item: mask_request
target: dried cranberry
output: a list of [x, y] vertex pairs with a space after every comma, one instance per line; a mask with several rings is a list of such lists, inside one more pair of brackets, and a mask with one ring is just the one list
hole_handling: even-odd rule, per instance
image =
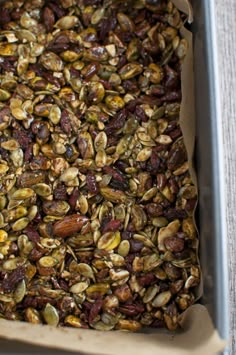
[[21, 148], [26, 149], [27, 149], [29, 145], [32, 141], [32, 133], [27, 132], [23, 127], [16, 126], [18, 127], [15, 129], [13, 129], [13, 134], [12, 132], [13, 138], [17, 139], [18, 143], [20, 144]]
[[99, 36], [98, 34], [99, 40], [103, 41], [111, 29], [111, 24], [112, 26], [111, 19], [112, 18], [104, 18], [100, 21], [99, 26]]
[[162, 215], [163, 213], [163, 208], [162, 206], [155, 203], [150, 203], [145, 206], [147, 213], [150, 217], [157, 217]]
[[167, 218], [169, 220], [173, 220], [177, 218], [178, 219], [183, 219], [187, 217], [187, 212], [185, 210], [173, 208], [169, 208], [167, 209], [163, 212], [163, 216]]
[[141, 251], [144, 246], [142, 242], [135, 240], [131, 239], [130, 242], [130, 252], [132, 253], [136, 253]]
[[47, 31], [50, 32], [52, 32], [54, 24], [55, 24], [55, 18], [54, 13], [51, 8], [47, 7], [45, 7], [42, 12], [42, 19]]
[[166, 65], [165, 68], [165, 87], [167, 87], [169, 89], [173, 89], [178, 87], [179, 85], [179, 76], [170, 66]]
[[61, 116], [60, 124], [62, 129], [66, 134], [70, 135], [72, 130], [71, 120], [70, 120], [68, 111], [67, 110], [63, 110]]
[[44, 254], [43, 252], [35, 248], [33, 248], [30, 253], [29, 256], [29, 260], [34, 261], [36, 261], [40, 259]]
[[70, 194], [69, 203], [71, 207], [71, 211], [73, 211], [75, 209], [77, 200], [79, 196], [80, 193], [78, 188], [77, 187], [75, 188], [74, 189], [71, 195]]
[[123, 109], [117, 113], [109, 122], [106, 126], [105, 129], [106, 134], [109, 135], [115, 134], [115, 133], [123, 127], [126, 119], [128, 115], [128, 111], [125, 109]]
[[47, 6], [53, 11], [58, 18], [60, 18], [64, 16], [65, 16], [66, 12], [65, 11], [62, 7], [59, 6], [57, 2], [50, 0], [52, 1], [47, 2]]
[[143, 287], [149, 286], [155, 281], [156, 281], [155, 275], [151, 273], [148, 273], [138, 278], [138, 283]]
[[10, 14], [9, 9], [6, 8], [2, 8], [1, 11], [0, 21], [0, 25], [4, 25], [11, 21], [11, 17]]
[[24, 229], [24, 233], [28, 236], [29, 240], [37, 244], [38, 243], [40, 242], [40, 236], [38, 232], [37, 231], [35, 226], [31, 224], [30, 224]]
[[66, 186], [62, 184], [58, 184], [55, 188], [53, 192], [54, 196], [55, 199], [58, 200], [66, 200], [67, 198], [67, 193]]
[[129, 189], [129, 185], [127, 181], [120, 181], [113, 179], [112, 179], [109, 184], [110, 187], [116, 190], [127, 191]]
[[175, 253], [177, 252], [181, 252], [184, 248], [184, 240], [179, 238], [176, 236], [170, 236], [172, 237], [167, 237], [164, 242], [165, 246], [167, 249], [168, 250]]
[[170, 102], [181, 101], [182, 96], [181, 91], [172, 91], [165, 94], [165, 95], [160, 98], [161, 102]]
[[93, 321], [97, 316], [100, 312], [102, 308], [103, 302], [103, 300], [97, 300], [92, 306], [89, 313], [89, 323], [92, 323]]
[[118, 311], [128, 316], [132, 317], [144, 312], [145, 310], [145, 308], [141, 305], [137, 304], [134, 304], [130, 305], [123, 305], [123, 306], [118, 308]]
[[88, 191], [92, 193], [93, 194], [98, 194], [99, 190], [97, 180], [96, 182], [96, 177], [94, 173], [90, 172], [88, 172], [86, 176], [86, 180]]
[[23, 266], [19, 266], [5, 277], [2, 284], [3, 288], [5, 292], [9, 292], [13, 291], [19, 282], [24, 279], [25, 275], [25, 269]]
[[132, 236], [132, 233], [127, 231], [122, 231], [121, 236], [122, 240], [130, 240]]
[[145, 113], [144, 109], [140, 106], [136, 106], [135, 110], [135, 114], [137, 118], [141, 120], [142, 122], [146, 122], [148, 119], [147, 115]]
[[120, 230], [120, 229], [122, 225], [121, 221], [119, 220], [111, 219], [113, 220], [111, 220], [103, 227], [102, 232], [103, 234], [107, 232], [113, 232], [119, 230]]

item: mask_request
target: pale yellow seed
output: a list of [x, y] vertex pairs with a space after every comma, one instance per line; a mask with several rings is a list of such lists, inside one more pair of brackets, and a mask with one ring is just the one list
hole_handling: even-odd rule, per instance
[[1, 229], [0, 232], [0, 243], [5, 242], [7, 240], [8, 234], [6, 231]]
[[129, 253], [130, 248], [130, 244], [128, 240], [125, 240], [121, 241], [121, 242], [118, 248], [118, 254], [124, 257], [126, 257]]

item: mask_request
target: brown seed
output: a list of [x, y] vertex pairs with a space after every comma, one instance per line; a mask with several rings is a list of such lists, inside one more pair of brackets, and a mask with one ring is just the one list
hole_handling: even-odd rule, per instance
[[30, 307], [28, 307], [25, 311], [25, 317], [27, 321], [33, 324], [41, 324], [42, 322], [39, 312], [37, 310]]
[[73, 315], [68, 315], [65, 319], [64, 321], [66, 325], [69, 325], [76, 328], [87, 328], [87, 326], [83, 321], [82, 323], [81, 319]]
[[141, 323], [138, 323], [140, 322], [134, 320], [130, 320], [120, 319], [117, 324], [116, 327], [116, 329], [123, 330], [134, 331], [134, 332], [139, 330], [141, 327]]

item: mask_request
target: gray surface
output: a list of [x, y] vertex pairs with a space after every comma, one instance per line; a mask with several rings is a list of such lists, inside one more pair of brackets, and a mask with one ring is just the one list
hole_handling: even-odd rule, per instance
[[215, 0], [216, 4], [217, 39], [218, 43], [219, 70], [220, 74], [221, 97], [221, 101], [223, 122], [222, 126], [223, 136], [225, 177], [226, 187], [225, 194], [227, 203], [226, 207], [227, 231], [228, 237], [225, 241], [226, 246], [228, 243], [229, 256], [228, 265], [230, 273], [229, 277], [230, 283], [229, 287], [230, 299], [230, 335], [231, 335], [229, 347], [230, 347], [230, 354], [236, 355], [236, 215], [235, 211], [236, 207], [236, 122], [236, 30], [236, 0]]
[[65, 354], [71, 355], [75, 354], [79, 355], [83, 355], [81, 353], [67, 352], [61, 351], [56, 349], [54, 350], [49, 350], [46, 348], [39, 347], [35, 346], [30, 346], [26, 344], [24, 344], [20, 342], [13, 342], [6, 340], [0, 340], [0, 354], [18, 355], [19, 354], [34, 354], [38, 355], [42, 354], [53, 355], [67, 355]]

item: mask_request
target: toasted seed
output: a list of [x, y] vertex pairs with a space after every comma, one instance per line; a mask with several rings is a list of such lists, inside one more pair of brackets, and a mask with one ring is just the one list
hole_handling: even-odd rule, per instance
[[19, 206], [14, 209], [12, 209], [6, 213], [5, 219], [7, 222], [14, 221], [25, 216], [27, 216], [28, 212], [26, 208], [22, 206]]
[[171, 292], [169, 291], [165, 291], [161, 293], [156, 296], [152, 302], [152, 306], [155, 307], [162, 307], [164, 306], [170, 301], [171, 297]]
[[67, 30], [73, 28], [78, 22], [78, 18], [75, 16], [65, 16], [61, 18], [56, 22], [55, 27], [60, 29]]
[[128, 255], [129, 253], [130, 248], [130, 244], [128, 240], [125, 240], [121, 241], [121, 242], [118, 248], [118, 253], [122, 256], [124, 257]]
[[115, 267], [121, 267], [125, 265], [125, 258], [122, 256], [118, 254], [114, 254], [116, 253], [110, 255], [110, 259], [112, 263]]
[[129, 277], [129, 272], [126, 270], [116, 271], [112, 269], [109, 272], [109, 274], [112, 280], [115, 281], [124, 279], [128, 277]]
[[180, 221], [178, 220], [174, 220], [174, 221], [170, 223], [165, 227], [163, 227], [159, 230], [158, 235], [158, 246], [159, 250], [164, 251], [166, 250], [164, 243], [164, 241], [165, 239], [174, 235], [177, 233], [180, 227]]
[[83, 195], [80, 195], [78, 199], [78, 203], [77, 205], [82, 215], [85, 215], [88, 211], [88, 209], [89, 207], [87, 198]]
[[143, 257], [143, 270], [147, 272], [148, 271], [150, 271], [154, 269], [163, 263], [162, 259], [160, 259], [159, 255], [155, 254], [151, 254], [153, 255], [148, 255]]
[[156, 295], [159, 290], [159, 287], [156, 285], [152, 285], [154, 286], [150, 286], [147, 290], [143, 298], [143, 302], [146, 303], [148, 303], [152, 301]]
[[27, 217], [24, 217], [17, 220], [17, 221], [12, 224], [12, 230], [15, 231], [20, 231], [27, 227], [27, 225], [28, 225], [30, 221]]
[[84, 328], [85, 326], [85, 325], [81, 320], [81, 319], [73, 315], [70, 315], [66, 316], [66, 317], [64, 321], [66, 325], [69, 325], [76, 328]]
[[119, 190], [115, 190], [111, 188], [107, 187], [102, 187], [100, 190], [101, 195], [106, 199], [109, 201], [116, 203], [123, 203], [125, 202], [127, 198], [124, 192]]
[[35, 191], [37, 195], [44, 197], [45, 197], [49, 196], [52, 192], [52, 191], [50, 186], [44, 183], [40, 183], [38, 184], [37, 184], [33, 186], [34, 190]]
[[153, 198], [156, 194], [158, 190], [156, 187], [154, 187], [150, 189], [146, 192], [145, 193], [142, 198], [142, 201], [147, 201]]
[[27, 118], [27, 112], [23, 110], [23, 109], [19, 107], [14, 107], [16, 108], [12, 108], [11, 112], [14, 117], [18, 120], [26, 120]]
[[149, 147], [145, 147], [147, 148], [142, 149], [138, 154], [136, 158], [137, 161], [145, 161], [149, 159], [152, 153], [152, 149]]
[[39, 265], [43, 267], [54, 267], [58, 262], [58, 260], [57, 259], [50, 256], [45, 256], [39, 259]]
[[99, 249], [112, 250], [116, 248], [120, 243], [121, 239], [120, 232], [118, 231], [114, 232], [108, 232], [101, 236], [98, 241], [97, 246]]
[[19, 266], [23, 264], [24, 264], [25, 260], [25, 259], [18, 257], [14, 257], [16, 258], [5, 260], [7, 261], [4, 261], [3, 265], [3, 269], [9, 271], [14, 270]]
[[56, 125], [60, 122], [61, 118], [61, 111], [60, 107], [56, 105], [52, 105], [49, 113], [49, 116], [48, 116], [51, 122], [55, 125]]
[[15, 139], [11, 139], [7, 141], [1, 143], [1, 147], [6, 150], [13, 151], [18, 149], [19, 148], [19, 144]]
[[139, 321], [132, 320], [120, 319], [117, 324], [116, 327], [116, 329], [123, 330], [134, 331], [134, 332], [139, 330], [141, 327], [141, 323], [137, 322]]
[[97, 295], [102, 296], [106, 294], [110, 289], [110, 288], [109, 284], [105, 283], [99, 283], [92, 285], [87, 288], [86, 291], [87, 296], [93, 298], [97, 298]]
[[101, 131], [102, 132], [99, 132], [94, 141], [94, 145], [95, 149], [97, 152], [101, 150], [104, 150], [106, 148], [107, 144], [107, 136], [105, 132]]
[[40, 60], [41, 64], [48, 70], [54, 71], [58, 72], [63, 70], [64, 66], [63, 62], [59, 56], [52, 52], [46, 52], [41, 55]]
[[119, 74], [120, 74], [122, 80], [127, 80], [132, 78], [142, 73], [143, 69], [143, 68], [140, 64], [130, 63], [131, 64], [127, 64], [119, 70]]
[[26, 285], [25, 280], [22, 280], [17, 286], [14, 293], [14, 299], [16, 303], [20, 303], [23, 299], [26, 293]]
[[108, 108], [113, 110], [116, 111], [120, 110], [124, 107], [125, 103], [121, 97], [116, 95], [114, 96], [112, 95], [108, 95], [105, 100], [106, 104]]
[[0, 174], [4, 174], [9, 170], [9, 166], [8, 166], [5, 164], [0, 164]]
[[91, 18], [91, 24], [94, 25], [98, 24], [100, 22], [103, 17], [105, 12], [105, 8], [103, 7], [99, 8], [93, 13], [93, 14]]
[[94, 280], [94, 273], [91, 267], [88, 265], [84, 263], [79, 263], [77, 267], [78, 271], [81, 275]]
[[78, 168], [74, 167], [72, 167], [67, 169], [66, 169], [60, 177], [60, 180], [64, 182], [68, 182], [71, 181], [77, 177], [79, 171]]
[[96, 323], [91, 325], [94, 329], [101, 331], [108, 331], [113, 329], [114, 328], [114, 324], [105, 324], [104, 322], [100, 321]]
[[88, 282], [81, 282], [77, 283], [72, 286], [71, 285], [70, 292], [75, 293], [75, 294], [80, 293], [84, 291], [88, 288], [89, 285]]
[[37, 310], [30, 307], [28, 307], [25, 311], [25, 317], [27, 321], [33, 324], [40, 324], [42, 323], [40, 315], [38, 311]]
[[12, 56], [16, 55], [17, 51], [17, 45], [12, 43], [0, 43], [0, 55], [3, 56]]
[[38, 206], [36, 205], [32, 205], [29, 209], [28, 211], [28, 215], [27, 216], [30, 221], [35, 220], [33, 219], [37, 216], [38, 210]]
[[162, 134], [163, 135], [161, 135], [156, 138], [156, 142], [160, 144], [167, 145], [172, 143], [172, 140], [170, 136]]
[[34, 191], [32, 189], [28, 188], [21, 188], [23, 189], [16, 190], [11, 197], [11, 199], [16, 200], [24, 200], [29, 198], [33, 196], [34, 195]]
[[57, 311], [55, 307], [48, 303], [47, 303], [45, 308], [42, 313], [45, 321], [48, 325], [55, 326], [57, 326], [59, 322], [59, 316]]
[[8, 236], [8, 233], [4, 230], [1, 229], [0, 232], [0, 243], [2, 243], [6, 241]]
[[95, 160], [96, 165], [98, 168], [102, 168], [102, 167], [106, 166], [107, 160], [107, 156], [104, 150], [99, 150], [96, 155]]
[[7, 101], [10, 97], [11, 96], [10, 92], [6, 91], [7, 90], [0, 89], [0, 101]]

